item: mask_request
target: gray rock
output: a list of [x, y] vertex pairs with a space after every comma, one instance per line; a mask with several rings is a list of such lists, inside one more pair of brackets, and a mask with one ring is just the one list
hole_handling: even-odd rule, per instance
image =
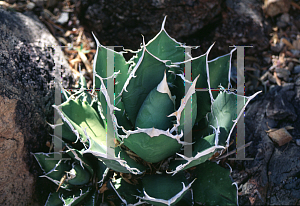
[[284, 79], [284, 81], [288, 81], [289, 77], [291, 73], [289, 70], [282, 68], [276, 68], [275, 71], [276, 72], [278, 77]]
[[293, 73], [297, 74], [300, 73], [300, 65], [298, 65], [294, 67], [293, 72]]
[[117, 45], [132, 49], [139, 49], [142, 41], [141, 34], [144, 35], [147, 41], [154, 37], [159, 32], [164, 16], [168, 16], [165, 27], [168, 33], [175, 39], [193, 34], [213, 21], [221, 12], [221, 5], [223, 0], [202, 1], [180, 0], [148, 1], [138, 1], [116, 0], [110, 1], [81, 1], [81, 6], [78, 11], [80, 15], [84, 17], [83, 20], [88, 27], [100, 37], [99, 41], [105, 45]]
[[71, 86], [72, 78], [71, 72], [66, 61], [60, 48], [55, 48], [51, 45], [58, 45], [55, 39], [38, 19], [30, 13], [22, 14], [15, 12], [11, 12], [0, 9], [0, 116], [0, 149], [1, 153], [0, 170], [0, 205], [29, 205], [37, 200], [41, 200], [37, 205], [42, 205], [47, 197], [45, 190], [50, 189], [49, 187], [41, 189], [44, 180], [37, 176], [42, 174], [39, 166], [30, 153], [33, 152], [47, 151], [45, 144], [47, 140], [51, 139], [49, 133], [53, 133], [52, 129], [48, 126], [47, 122], [53, 123], [54, 85], [54, 77], [53, 72], [54, 66], [61, 66], [63, 74], [62, 79], [63, 86], [67, 87]]
[[266, 104], [266, 117], [276, 120], [285, 120], [294, 121], [297, 119], [297, 115], [295, 112], [294, 106], [289, 102], [287, 100], [285, 93], [278, 93], [273, 96], [275, 97], [271, 97], [272, 101], [271, 101]]

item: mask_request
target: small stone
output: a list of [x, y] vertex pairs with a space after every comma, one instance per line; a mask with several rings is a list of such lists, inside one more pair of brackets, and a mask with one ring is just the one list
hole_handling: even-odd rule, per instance
[[280, 20], [281, 21], [287, 23], [291, 22], [290, 21], [290, 17], [288, 13], [285, 13], [281, 15]]
[[282, 86], [282, 90], [286, 91], [291, 90], [295, 89], [294, 88], [294, 83], [286, 83]]
[[285, 44], [284, 44], [282, 40], [281, 39], [279, 43], [278, 41], [275, 45], [271, 45], [271, 49], [272, 51], [277, 53], [281, 51], [283, 48]]
[[298, 77], [295, 82], [295, 85], [299, 86], [300, 84], [300, 77]]
[[30, 2], [25, 6], [30, 10], [32, 10], [35, 6], [36, 5], [32, 2]]
[[293, 62], [289, 62], [288, 65], [288, 70], [291, 71], [292, 71], [294, 67], [294, 63]]
[[283, 80], [288, 81], [289, 75], [291, 74], [289, 70], [281, 68], [276, 68], [275, 71], [277, 73], [277, 77], [280, 78], [285, 79]]
[[276, 24], [278, 28], [283, 28], [287, 26], [288, 24], [287, 23], [280, 20], [279, 20]]
[[296, 143], [299, 147], [300, 145], [300, 139], [296, 139]]
[[293, 73], [297, 74], [300, 73], [300, 65], [298, 65], [294, 67], [293, 72]]
[[[300, 54], [300, 50], [297, 50], [293, 49], [291, 50], [290, 50], [294, 56], [299, 56]], [[295, 48], [294, 44], [293, 45]]]
[[263, 10], [265, 14], [272, 17], [277, 15], [281, 13], [287, 13], [289, 11], [290, 5], [290, 1], [288, 0], [265, 0], [264, 3]]
[[62, 12], [60, 16], [57, 21], [58, 23], [62, 24], [66, 23], [69, 19], [69, 13], [67, 12]]
[[270, 138], [280, 146], [281, 146], [291, 141], [292, 140], [292, 136], [289, 133], [285, 128], [283, 128], [270, 132], [268, 133], [270, 134], [268, 134]]

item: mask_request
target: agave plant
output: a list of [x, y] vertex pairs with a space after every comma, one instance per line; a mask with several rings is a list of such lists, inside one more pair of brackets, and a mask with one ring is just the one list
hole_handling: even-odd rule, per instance
[[[63, 119], [63, 125], [54, 125], [62, 129], [62, 143], [65, 149], [60, 153], [64, 159], [54, 160], [55, 153], [38, 153], [34, 154], [45, 174], [43, 176], [55, 183], [58, 189], [49, 195], [46, 205], [97, 205], [107, 203], [114, 205], [189, 205], [199, 204], [210, 205], [237, 205], [237, 186], [230, 177], [230, 170], [220, 166], [213, 158], [228, 149], [230, 137], [234, 127], [247, 104], [255, 95], [248, 97], [240, 96], [225, 89], [230, 87], [230, 78], [231, 58], [235, 48], [228, 54], [209, 61], [208, 55], [212, 47], [204, 54], [193, 58], [188, 52], [191, 48], [170, 37], [164, 28], [165, 18], [159, 33], [148, 44], [143, 43], [139, 51], [126, 50], [121, 52], [116, 52], [100, 44], [96, 38], [97, 50], [94, 61], [94, 78], [92, 91], [87, 91], [85, 79], [81, 76], [79, 92], [72, 94], [63, 89], [64, 102], [60, 105], [53, 105]], [[123, 56], [124, 51], [135, 54], [128, 62]], [[184, 140], [187, 134], [191, 134], [191, 141]], [[186, 155], [184, 147], [190, 149], [190, 156]], [[208, 88], [197, 92], [196, 88]], [[193, 73], [188, 75], [189, 67]]]

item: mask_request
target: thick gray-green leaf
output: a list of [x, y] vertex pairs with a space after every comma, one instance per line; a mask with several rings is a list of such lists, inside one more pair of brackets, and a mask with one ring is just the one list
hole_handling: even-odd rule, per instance
[[82, 102], [82, 101], [78, 99], [76, 100], [71, 100], [67, 102], [64, 103], [58, 107], [56, 107], [59, 111], [61, 115], [63, 120], [67, 123], [64, 124], [70, 123], [73, 128], [73, 132], [77, 131], [80, 135], [81, 137], [83, 142], [87, 140], [87, 138], [84, 130], [86, 129], [86, 134], [100, 145], [102, 145], [102, 146], [106, 144], [106, 131], [104, 127], [102, 126], [101, 122], [102, 120], [94, 109], [94, 108], [90, 106], [87, 102]]
[[179, 136], [175, 136], [171, 137], [172, 135], [166, 131], [159, 130], [152, 128], [154, 129], [142, 129], [136, 130], [130, 134], [127, 138], [124, 138], [124, 145], [134, 152], [143, 159], [148, 162], [155, 163], [165, 159], [166, 158], [173, 155], [180, 150], [182, 144], [177, 141], [181, 138]]
[[67, 195], [63, 194], [61, 198], [64, 203], [64, 205], [69, 206], [75, 206], [79, 203], [84, 200], [84, 199], [89, 193], [92, 190], [91, 187], [84, 187], [83, 189], [75, 190], [72, 193]]
[[170, 98], [168, 94], [157, 91], [157, 88], [154, 88], [149, 94], [142, 105], [138, 114], [137, 117], [135, 125], [136, 128], [155, 128], [163, 130], [167, 130], [169, 128], [173, 125], [172, 121], [172, 117], [167, 116], [174, 112], [174, 104]]
[[88, 183], [91, 177], [91, 175], [88, 170], [83, 167], [80, 165], [75, 163], [75, 164], [72, 165], [72, 169], [71, 170], [67, 172], [69, 177], [68, 182], [69, 183], [73, 185], [83, 185]]
[[177, 173], [179, 174], [173, 176], [165, 174], [157, 175], [158, 174], [152, 175], [148, 175], [144, 176], [142, 180], [144, 197], [140, 198], [144, 201], [157, 206], [174, 205], [183, 197], [189, 188], [191, 184], [188, 184], [185, 177], [184, 173], [183, 172], [181, 173]]
[[63, 206], [63, 201], [60, 199], [59, 194], [60, 193], [56, 192], [54, 193], [50, 193], [47, 200], [45, 204], [45, 206]]
[[142, 185], [140, 184], [135, 185], [127, 183], [123, 178], [119, 178], [117, 179], [112, 179], [112, 185], [114, 188], [114, 189], [120, 198], [122, 202], [123, 202], [126, 204], [134, 204], [138, 202], [138, 199], [135, 197], [141, 194], [140, 193], [139, 191], [142, 191]]
[[192, 187], [194, 194], [194, 198], [195, 202], [213, 206], [218, 205], [222, 206], [225, 205], [237, 205], [237, 190], [236, 186], [232, 182], [230, 176], [230, 170], [223, 168], [217, 164], [209, 161], [204, 163], [197, 166], [195, 173], [197, 174], [197, 180], [193, 183]]
[[150, 92], [152, 90], [160, 83], [163, 78], [164, 72], [168, 70], [164, 62], [158, 60], [147, 52], [148, 51], [143, 51], [144, 53], [139, 61], [141, 60], [140, 64], [138, 63], [136, 67], [132, 72], [132, 77], [129, 81], [129, 83], [126, 88], [126, 91], [123, 91], [122, 96], [122, 100], [124, 104], [125, 110], [130, 120], [133, 124], [136, 122], [136, 118], [141, 107], [144, 101]]

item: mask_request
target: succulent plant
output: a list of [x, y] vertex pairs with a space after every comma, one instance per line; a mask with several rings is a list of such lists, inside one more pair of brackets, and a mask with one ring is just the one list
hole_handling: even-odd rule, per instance
[[[188, 52], [191, 48], [171, 38], [164, 28], [165, 18], [159, 33], [148, 44], [143, 43], [139, 51], [126, 50], [122, 52], [116, 52], [100, 44], [96, 38], [97, 50], [94, 61], [94, 76], [93, 87], [89, 92], [84, 77], [80, 78], [80, 90], [73, 94], [63, 89], [63, 104], [55, 106], [64, 123], [56, 126], [62, 128], [62, 142], [64, 149], [60, 153], [64, 159], [54, 160], [55, 153], [38, 153], [34, 154], [45, 174], [43, 175], [57, 185], [58, 191], [54, 191], [49, 195], [46, 205], [104, 205], [108, 203], [112, 205], [192, 205], [196, 204], [213, 205], [237, 205], [237, 189], [230, 176], [230, 170], [220, 166], [213, 158], [228, 149], [230, 137], [239, 117], [248, 103], [255, 95], [248, 97], [238, 95], [225, 89], [231, 87], [230, 79], [231, 58], [235, 48], [228, 54], [209, 61], [208, 55], [212, 47], [203, 55], [193, 58]], [[133, 57], [127, 62], [123, 56], [124, 52], [134, 53]], [[192, 142], [184, 141], [185, 134], [192, 134]], [[188, 145], [192, 156], [185, 156], [183, 152]], [[191, 77], [186, 79], [189, 66], [192, 72]], [[196, 88], [207, 88], [207, 91], [196, 91]], [[218, 91], [212, 90], [222, 88]]]

